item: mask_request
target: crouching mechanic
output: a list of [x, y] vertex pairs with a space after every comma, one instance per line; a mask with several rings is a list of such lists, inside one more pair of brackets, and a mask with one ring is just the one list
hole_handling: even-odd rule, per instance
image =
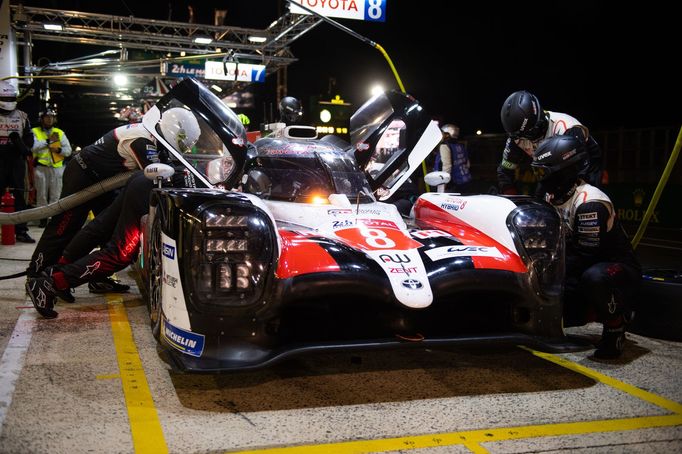
[[619, 357], [623, 352], [626, 324], [631, 313], [631, 301], [641, 278], [641, 268], [628, 239], [616, 216], [613, 204], [605, 193], [584, 181], [579, 175], [587, 153], [584, 148], [584, 142], [572, 136], [563, 135], [550, 138], [542, 142], [535, 152], [531, 166], [542, 185], [545, 199], [557, 208], [568, 231], [566, 251], [566, 279], [564, 301], [564, 318], [566, 326], [576, 326], [590, 321], [590, 311], [595, 312], [596, 319], [603, 324], [603, 334], [594, 354], [596, 358], [607, 359]]
[[[146, 177], [142, 171], [138, 171], [130, 177], [123, 190], [112, 204], [99, 216], [109, 217], [119, 213], [113, 235], [110, 240], [104, 247], [81, 258], [72, 263], [55, 265], [45, 269], [36, 277], [29, 278], [26, 287], [36, 310], [45, 318], [55, 318], [58, 314], [54, 309], [56, 297], [69, 290], [92, 280], [98, 280], [124, 268], [133, 262], [138, 254], [140, 242], [141, 217], [149, 212], [149, 196], [155, 183]], [[194, 178], [187, 171], [177, 170], [172, 179], [172, 187], [196, 187]]]

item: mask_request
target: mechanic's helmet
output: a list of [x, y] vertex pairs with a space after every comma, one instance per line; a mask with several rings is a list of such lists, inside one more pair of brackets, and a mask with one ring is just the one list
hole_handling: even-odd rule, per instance
[[270, 179], [265, 172], [257, 168], [253, 168], [248, 171], [246, 181], [243, 188], [244, 192], [250, 193], [260, 197], [269, 196], [272, 184]]
[[200, 137], [201, 131], [199, 124], [193, 113], [189, 110], [184, 108], [176, 107], [167, 110], [163, 112], [159, 125], [161, 133], [166, 140], [176, 149], [184, 153], [189, 152]]
[[17, 105], [17, 100], [18, 92], [15, 86], [8, 81], [4, 80], [5, 81], [0, 81], [0, 112], [4, 114], [8, 114], [15, 110]]
[[501, 121], [506, 132], [513, 138], [524, 138], [534, 141], [542, 138], [546, 133], [548, 125], [547, 115], [542, 109], [539, 101], [536, 96], [526, 91], [518, 91], [511, 94], [504, 102], [501, 111]]
[[52, 125], [56, 124], [57, 119], [57, 115], [55, 111], [49, 109], [42, 113], [41, 113], [40, 117], [41, 123], [47, 118], [51, 118], [52, 120], [51, 126]]
[[287, 123], [296, 123], [300, 118], [303, 114], [303, 111], [301, 103], [298, 99], [290, 96], [285, 96], [287, 97], [282, 98], [279, 104], [279, 109], [281, 120]]
[[460, 130], [458, 126], [451, 124], [446, 124], [442, 126], [441, 125], [441, 130], [444, 135], [447, 135], [446, 139], [448, 138], [457, 139], [459, 136], [459, 132]]
[[577, 183], [579, 174], [583, 167], [588, 155], [584, 148], [584, 144], [578, 139], [570, 135], [557, 135], [542, 141], [535, 151], [531, 165], [533, 171], [540, 181], [545, 192], [552, 195], [552, 203], [559, 205], [565, 202], [572, 194]]

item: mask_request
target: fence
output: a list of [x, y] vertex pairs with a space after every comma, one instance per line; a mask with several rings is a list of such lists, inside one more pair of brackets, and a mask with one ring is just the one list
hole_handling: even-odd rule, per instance
[[[679, 126], [596, 131], [592, 134], [601, 147], [603, 154], [603, 163], [608, 179], [604, 187], [618, 209], [620, 218], [625, 221], [637, 222], [641, 219], [673, 149], [679, 130]], [[472, 174], [476, 180], [476, 190], [483, 192], [496, 185], [496, 170], [501, 158], [506, 136], [502, 134], [489, 134], [485, 135], [465, 137], [470, 156]], [[676, 205], [673, 195], [682, 193], [682, 163], [678, 162], [674, 168], [651, 223], [663, 226], [682, 227], [682, 212]]]

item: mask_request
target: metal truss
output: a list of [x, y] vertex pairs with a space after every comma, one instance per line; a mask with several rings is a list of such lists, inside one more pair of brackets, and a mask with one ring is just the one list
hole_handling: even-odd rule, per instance
[[[217, 26], [109, 15], [11, 5], [11, 22], [18, 33], [23, 34], [26, 41], [42, 40], [75, 44], [85, 44], [126, 49], [141, 49], [166, 53], [184, 53], [188, 56], [215, 57], [231, 56], [237, 59], [266, 65], [266, 73], [271, 74], [297, 60], [287, 46], [323, 21], [311, 15], [295, 15], [288, 12], [276, 20], [266, 29], [255, 29], [226, 26]], [[209, 37], [213, 40], [208, 44], [201, 44], [194, 41], [198, 37]], [[49, 31], [45, 29], [44, 24], [60, 25], [62, 30]], [[267, 39], [261, 43], [253, 43], [248, 40], [251, 35]], [[152, 63], [157, 66], [160, 62], [177, 60], [172, 58], [162, 58]]]

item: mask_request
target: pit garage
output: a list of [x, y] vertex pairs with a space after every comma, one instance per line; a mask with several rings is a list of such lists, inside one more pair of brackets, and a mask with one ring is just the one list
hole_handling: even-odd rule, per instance
[[[397, 332], [384, 342], [300, 348], [244, 370], [188, 371], [177, 360], [177, 351], [193, 352], [196, 337], [183, 337], [181, 330], [173, 332], [171, 342], [161, 346], [150, 327], [150, 297], [140, 279], [140, 261], [116, 274], [118, 279], [132, 288], [125, 294], [93, 294], [84, 285], [75, 290], [75, 304], [58, 303], [59, 317], [55, 320], [40, 318], [26, 292], [24, 277], [0, 280], [0, 453], [72, 453], [91, 452], [154, 453], [346, 453], [391, 452], [441, 453], [614, 452], [643, 453], [682, 452], [682, 346], [679, 327], [679, 254], [682, 249], [678, 228], [649, 227], [636, 250], [646, 272], [642, 293], [637, 296], [639, 316], [628, 332], [624, 356], [615, 360], [597, 360], [591, 355], [603, 329], [598, 322], [566, 329], [565, 345], [545, 348], [527, 338], [497, 334], [488, 338], [460, 336], [454, 344]], [[46, 39], [40, 21], [48, 21], [85, 34], [78, 39], [114, 39], [117, 33], [96, 30], [116, 21], [129, 35], [131, 48], [182, 46], [200, 56], [209, 51], [232, 59], [231, 53], [200, 47], [193, 39], [171, 44], [157, 38], [173, 29], [192, 34], [178, 24], [122, 18], [68, 13], [13, 5], [12, 14], [19, 27], [36, 39]], [[266, 30], [258, 30], [278, 45], [246, 44], [255, 30], [239, 29], [236, 36], [223, 35], [224, 41], [238, 40], [241, 53], [268, 57], [267, 75], [275, 75], [295, 60], [287, 45], [322, 22], [311, 15], [292, 20], [288, 13]], [[35, 246], [20, 243], [0, 246], [0, 276], [22, 274]], [[102, 76], [76, 60], [67, 69], [84, 71], [93, 91]], [[338, 218], [360, 211], [360, 192], [355, 205], [327, 211]], [[67, 86], [77, 80], [54, 64], [54, 80], [63, 77]], [[176, 248], [161, 251], [164, 256], [175, 255], [183, 243], [179, 238]], [[150, 69], [156, 61], [125, 64]], [[438, 242], [448, 235], [428, 230]], [[461, 198], [453, 211], [465, 210]], [[420, 281], [400, 280], [416, 288]], [[464, 199], [471, 209], [477, 199]], [[302, 244], [313, 236], [294, 238]], [[627, 226], [633, 236], [637, 223]]]

